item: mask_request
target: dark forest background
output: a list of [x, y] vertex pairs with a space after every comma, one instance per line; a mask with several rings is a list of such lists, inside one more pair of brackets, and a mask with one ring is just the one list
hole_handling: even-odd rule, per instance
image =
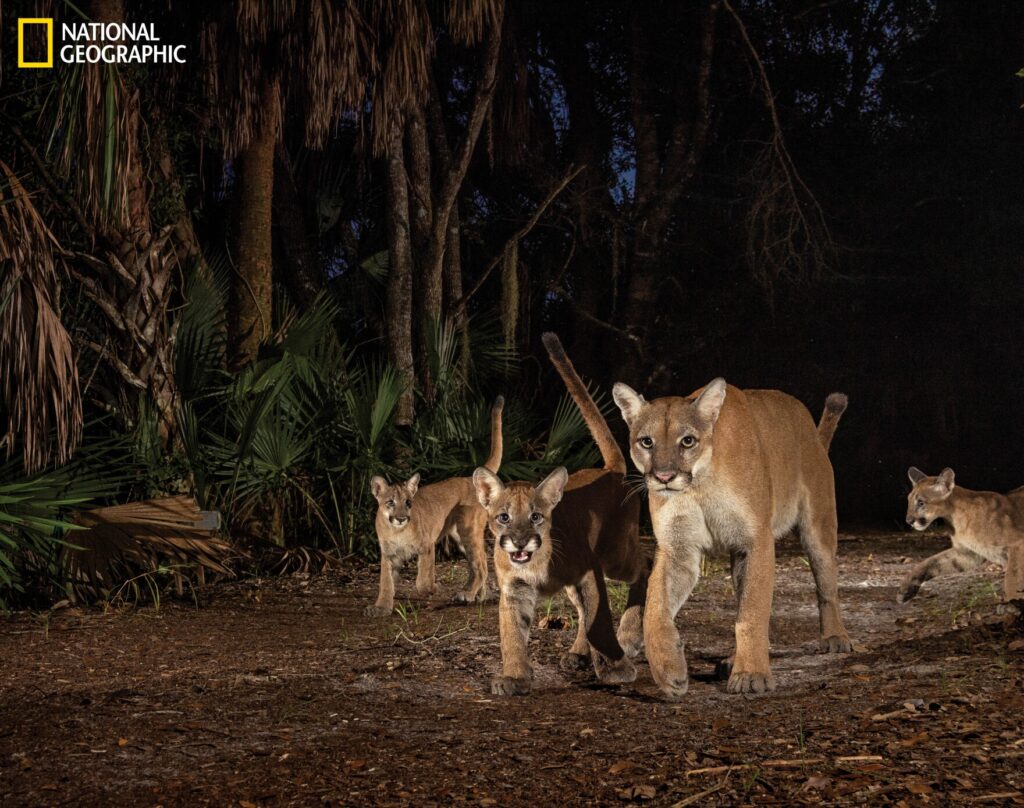
[[[478, 0], [284, 0], [218, 3], [90, 1], [5, 3], [0, 104], [0, 442], [9, 458], [0, 480], [8, 497], [0, 567], [12, 585], [69, 567], [79, 583], [96, 570], [48, 541], [73, 520], [68, 508], [183, 494], [223, 513], [233, 547], [274, 549], [281, 569], [317, 551], [373, 552], [368, 474], [422, 470], [427, 481], [470, 470], [487, 452], [487, 401], [506, 394], [506, 475], [537, 475], [554, 464], [587, 465], [595, 456], [538, 341], [543, 330], [558, 331], [581, 372], [603, 392], [622, 379], [649, 396], [687, 393], [719, 374], [740, 387], [777, 387], [802, 399], [816, 416], [829, 392], [842, 389], [852, 401], [832, 448], [842, 522], [895, 526], [902, 518], [906, 467], [953, 468], [965, 486], [1001, 490], [1023, 484], [1020, 347], [1024, 334], [1023, 5], [1015, 0], [576, 2]], [[163, 42], [188, 45], [187, 66], [14, 68], [15, 19], [50, 15], [61, 21], [153, 22]], [[135, 565], [204, 564], [182, 548], [106, 537], [104, 591]]]

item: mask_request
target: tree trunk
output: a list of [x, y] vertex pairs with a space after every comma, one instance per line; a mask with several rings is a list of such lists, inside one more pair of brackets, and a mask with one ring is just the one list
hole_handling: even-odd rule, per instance
[[280, 130], [280, 112], [277, 80], [264, 82], [261, 91], [262, 120], [256, 135], [236, 161], [238, 203], [235, 242], [235, 271], [232, 284], [229, 328], [232, 365], [239, 368], [257, 358], [259, 344], [272, 333], [272, 205], [274, 181], [274, 153]]
[[400, 426], [412, 425], [414, 417], [414, 363], [412, 339], [412, 259], [410, 232], [408, 182], [404, 165], [401, 126], [394, 125], [390, 136], [387, 163], [389, 252], [390, 256], [386, 308], [388, 353], [390, 361], [406, 386], [396, 410], [395, 423]]

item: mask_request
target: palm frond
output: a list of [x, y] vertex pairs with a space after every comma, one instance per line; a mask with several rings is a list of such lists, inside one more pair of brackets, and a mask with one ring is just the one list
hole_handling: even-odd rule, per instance
[[80, 441], [82, 429], [82, 405], [74, 346], [57, 312], [59, 246], [33, 204], [27, 191], [7, 164], [0, 163], [0, 309], [0, 414], [6, 422], [0, 431], [0, 445], [5, 445], [8, 458], [20, 443], [25, 468], [30, 472], [43, 468], [53, 457], [60, 463], [66, 462]]
[[189, 571], [196, 572], [202, 580], [207, 572], [228, 576], [233, 575], [228, 563], [238, 554], [231, 544], [215, 536], [220, 517], [214, 512], [201, 511], [192, 497], [179, 496], [82, 511], [75, 515], [74, 522], [79, 529], [74, 536], [74, 544], [63, 549], [62, 560], [69, 577], [69, 595], [74, 599], [107, 597], [126, 581], [140, 575], [167, 568], [179, 576]]

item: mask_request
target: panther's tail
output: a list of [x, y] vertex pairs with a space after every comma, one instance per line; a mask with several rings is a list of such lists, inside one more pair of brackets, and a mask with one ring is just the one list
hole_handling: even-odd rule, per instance
[[600, 452], [606, 469], [623, 474], [626, 474], [626, 462], [605, 420], [586, 387], [567, 356], [557, 335], [551, 332], [542, 334], [542, 341], [549, 354], [550, 359], [564, 382], [582, 415]]
[[491, 450], [490, 455], [484, 466], [493, 473], [497, 474], [501, 466], [503, 451], [502, 424], [502, 414], [504, 402], [504, 397], [499, 395], [493, 403], [491, 411]]
[[824, 449], [828, 452], [840, 419], [848, 405], [848, 397], [842, 393], [832, 393], [827, 397], [824, 410], [819, 421], [817, 429], [818, 437]]

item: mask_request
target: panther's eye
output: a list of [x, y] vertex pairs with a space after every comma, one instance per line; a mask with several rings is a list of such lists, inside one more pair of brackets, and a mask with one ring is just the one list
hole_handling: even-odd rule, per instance
[[405, 502], [405, 507], [407, 508], [411, 508], [412, 504], [412, 503], [411, 499], [406, 499]]
[[394, 500], [389, 500], [385, 503], [387, 507], [392, 508], [396, 505]]
[[698, 442], [696, 437], [692, 435], [686, 435], [680, 440], [680, 444], [685, 448], [691, 448], [695, 446]]
[[506, 525], [510, 523], [511, 519], [508, 513], [502, 513], [497, 515], [496, 520], [499, 524]]
[[645, 449], [649, 449], [653, 447], [655, 441], [649, 436], [642, 436], [637, 442], [639, 446]]
[[530, 515], [530, 519], [531, 523], [535, 525], [539, 525], [543, 520], [543, 516], [538, 512], [532, 512]]
[[919, 508], [923, 508], [925, 504], [923, 500], [924, 499], [918, 499], [916, 503], [916, 507]]

